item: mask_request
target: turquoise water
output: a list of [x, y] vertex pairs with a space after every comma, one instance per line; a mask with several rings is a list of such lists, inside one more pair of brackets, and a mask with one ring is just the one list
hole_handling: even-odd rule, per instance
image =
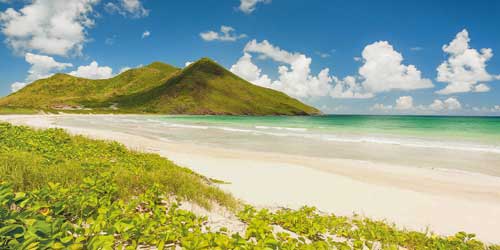
[[472, 172], [500, 176], [500, 118], [492, 117], [447, 117], [425, 116], [381, 116], [341, 115], [306, 117], [291, 117], [195, 116], [150, 116], [133, 115], [131, 116], [96, 116], [91, 118], [83, 116], [65, 117], [57, 117], [57, 124], [65, 126], [107, 130], [127, 134], [136, 135], [160, 141], [247, 151], [273, 153], [288, 155], [374, 162], [402, 166]]
[[374, 140], [393, 139], [416, 139], [436, 141], [447, 141], [500, 146], [500, 117], [461, 117], [439, 116], [376, 116], [354, 115], [330, 115], [328, 116], [300, 117], [284, 117], [280, 116], [268, 117], [216, 116], [173, 116], [161, 117], [160, 120], [170, 123], [177, 123], [186, 125], [215, 127], [222, 126], [229, 128], [249, 129], [256, 131], [269, 131], [294, 133], [305, 135], [310, 134], [321, 135], [325, 138], [336, 139], [351, 139], [370, 138]]

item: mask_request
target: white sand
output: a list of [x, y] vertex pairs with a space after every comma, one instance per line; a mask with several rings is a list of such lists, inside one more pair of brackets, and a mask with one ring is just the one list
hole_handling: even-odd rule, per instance
[[[254, 205], [268, 207], [283, 206], [297, 208], [303, 205], [315, 206], [324, 211], [342, 215], [361, 214], [372, 218], [385, 219], [402, 227], [424, 231], [428, 227], [434, 232], [445, 235], [453, 234], [459, 231], [475, 232], [480, 240], [493, 243], [500, 243], [500, 178], [491, 176], [462, 172], [423, 169], [368, 162], [304, 157], [304, 156], [234, 150], [169, 142], [147, 138], [130, 133], [121, 133], [90, 128], [63, 127], [72, 133], [87, 135], [91, 137], [120, 141], [131, 148], [144, 151], [155, 152], [172, 160], [180, 165], [188, 167], [204, 175], [233, 183], [220, 186], [241, 199]], [[0, 120], [42, 128], [58, 126], [56, 116], [0, 116]]]

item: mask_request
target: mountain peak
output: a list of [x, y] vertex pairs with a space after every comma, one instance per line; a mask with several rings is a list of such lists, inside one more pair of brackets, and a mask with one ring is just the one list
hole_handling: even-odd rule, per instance
[[228, 70], [223, 67], [213, 60], [209, 58], [205, 57], [204, 57], [191, 64], [182, 71], [185, 72], [193, 72], [211, 74], [221, 76], [219, 75], [232, 74]]
[[177, 69], [177, 68], [169, 64], [158, 61], [156, 61], [149, 64], [150, 65], [145, 66], [145, 68], [149, 68], [161, 70], [166, 70]]

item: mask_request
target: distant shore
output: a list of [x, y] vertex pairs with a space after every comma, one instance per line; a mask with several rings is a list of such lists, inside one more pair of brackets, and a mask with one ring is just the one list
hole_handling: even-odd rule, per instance
[[219, 186], [231, 192], [236, 197], [257, 206], [266, 207], [282, 206], [295, 208], [305, 205], [315, 206], [324, 211], [344, 215], [355, 213], [378, 219], [384, 219], [410, 229], [421, 230], [429, 229], [440, 234], [451, 234], [461, 231], [476, 233], [479, 239], [498, 244], [498, 223], [500, 216], [500, 178], [483, 174], [435, 169], [411, 168], [385, 163], [346, 159], [336, 159], [277, 153], [225, 148], [172, 141], [160, 140], [153, 135], [147, 136], [137, 133], [133, 129], [118, 132], [113, 130], [93, 127], [90, 121], [107, 117], [116, 117], [107, 115], [77, 115], [88, 122], [74, 126], [62, 125], [61, 121], [73, 115], [10, 115], [0, 117], [1, 121], [41, 128], [60, 127], [71, 133], [86, 135], [94, 138], [116, 140], [133, 149], [160, 154], [179, 164], [190, 168], [208, 177], [230, 182]]

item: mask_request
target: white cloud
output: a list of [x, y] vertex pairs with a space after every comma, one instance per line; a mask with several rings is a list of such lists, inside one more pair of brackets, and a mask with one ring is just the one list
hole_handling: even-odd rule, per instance
[[473, 91], [476, 92], [486, 92], [490, 91], [490, 87], [488, 85], [484, 84], [479, 84], [475, 86], [474, 87]]
[[11, 84], [11, 92], [16, 92], [23, 88], [28, 84], [24, 82], [16, 82]]
[[360, 62], [361, 60], [362, 62], [362, 58], [360, 57], [353, 57], [354, 61]]
[[444, 102], [441, 100], [437, 99], [435, 100], [429, 105], [429, 109], [433, 111], [441, 111], [445, 109]]
[[410, 96], [401, 96], [396, 100], [396, 104], [395, 109], [400, 110], [410, 110], [414, 108], [413, 103], [413, 98]]
[[269, 88], [271, 87], [271, 79], [266, 75], [262, 75], [260, 68], [251, 61], [252, 57], [250, 54], [245, 52], [243, 56], [231, 67], [230, 71], [243, 78], [244, 79], [257, 85]]
[[334, 98], [358, 99], [363, 99], [370, 98], [374, 97], [374, 94], [366, 92], [362, 89], [362, 86], [358, 82], [356, 78], [352, 76], [348, 76], [341, 80], [333, 76], [334, 81], [336, 84], [330, 92], [330, 96]]
[[184, 67], [187, 67], [193, 63], [192, 61], [187, 61], [186, 63], [185, 61]]
[[104, 79], [111, 78], [113, 75], [112, 71], [113, 71], [111, 67], [105, 66], [100, 67], [96, 61], [92, 61], [89, 65], [85, 66], [79, 66], [76, 71], [73, 71], [68, 74], [78, 77], [86, 78], [91, 79]]
[[470, 40], [468, 31], [464, 29], [456, 35], [455, 39], [447, 45], [443, 45], [443, 51], [449, 55], [449, 58], [440, 65], [437, 69], [438, 74], [437, 79], [440, 82], [447, 83], [447, 87], [436, 92], [440, 94], [447, 94], [471, 92], [484, 92], [489, 91], [489, 87], [483, 83], [500, 78], [497, 76], [492, 75], [486, 71], [486, 63], [492, 58], [493, 54], [492, 50], [489, 48], [484, 48], [479, 51], [470, 47], [469, 44]]
[[118, 74], [120, 74], [129, 70], [133, 68], [126, 66], [124, 67], [123, 67], [120, 69]]
[[151, 32], [147, 30], [143, 32], [142, 37], [143, 39], [150, 36], [151, 34]]
[[109, 37], [111, 38], [106, 38], [104, 42], [105, 44], [110, 46], [114, 44], [115, 42], [115, 37]]
[[434, 100], [434, 102], [428, 106], [429, 111], [430, 110], [439, 112], [440, 111], [451, 111], [463, 109], [461, 104], [456, 98], [452, 97], [449, 98], [443, 101], [438, 99]]
[[379, 41], [365, 47], [362, 53], [364, 64], [360, 67], [359, 72], [360, 76], [364, 79], [362, 85], [365, 91], [373, 93], [385, 92], [393, 90], [412, 90], [430, 88], [434, 86], [429, 79], [422, 78], [421, 73], [414, 65], [406, 65], [402, 64], [403, 56], [398, 52], [386, 41]]
[[[131, 69], [133, 69], [133, 68], [129, 66], [125, 66], [120, 69], [118, 74], [124, 73], [125, 72]], [[135, 68], [139, 68], [143, 67], [143, 64], [140, 64], [135, 67]]]
[[375, 104], [371, 107], [370, 108], [371, 111], [382, 112], [388, 112], [392, 110], [393, 108], [393, 106], [391, 105], [386, 105], [378, 103]]
[[477, 113], [500, 113], [500, 105], [495, 105], [491, 107], [472, 107], [472, 111], [476, 112]]
[[229, 26], [222, 25], [220, 28], [220, 32], [210, 31], [200, 33], [200, 36], [203, 40], [208, 41], [224, 41], [233, 42], [239, 39], [241, 39], [247, 37], [244, 33], [239, 35], [234, 34], [235, 29]]
[[144, 8], [144, 7], [140, 0], [118, 0], [118, 2], [116, 3], [112, 3], [110, 2], [105, 5], [105, 9], [109, 12], [111, 13], [115, 13], [115, 12], [126, 17], [138, 18], [145, 17], [149, 15], [149, 10]]
[[86, 40], [86, 29], [93, 25], [94, 21], [89, 17], [93, 11], [93, 6], [100, 0], [74, 0], [70, 1], [60, 0], [34, 0], [28, 2], [24, 7], [19, 10], [9, 8], [3, 12], [0, 12], [0, 18], [1, 32], [5, 35], [7, 44], [17, 53], [23, 54], [27, 51], [38, 51], [45, 54], [65, 56], [71, 53], [80, 54]]
[[51, 76], [54, 71], [59, 71], [63, 70], [68, 67], [72, 67], [73, 65], [69, 63], [62, 63], [55, 61], [53, 57], [47, 56], [34, 54], [30, 53], [26, 53], [25, 58], [26, 62], [32, 65], [30, 69], [29, 69], [27, 78], [26, 79], [27, 82], [32, 82], [42, 78], [46, 78]]
[[380, 112], [380, 111], [387, 112], [395, 110], [398, 111], [403, 111], [407, 112], [411, 111], [419, 113], [437, 113], [450, 112], [457, 111], [462, 109], [462, 105], [458, 99], [454, 97], [451, 97], [444, 100], [436, 99], [431, 104], [427, 105], [421, 105], [415, 106], [414, 102], [413, 97], [409, 96], [401, 96], [396, 100], [395, 105], [374, 104], [369, 110]]
[[271, 3], [271, 0], [240, 0], [240, 3], [239, 10], [247, 14], [249, 14], [253, 12], [256, 8], [256, 5], [260, 3], [266, 3], [264, 4]]
[[444, 101], [445, 108], [448, 110], [458, 110], [462, 108], [462, 106], [460, 102], [455, 98], [454, 97], [450, 97]]
[[[253, 40], [248, 42], [244, 49], [244, 55], [240, 58], [236, 64], [231, 67], [231, 71], [254, 84], [274, 89], [284, 92], [289, 95], [299, 98], [321, 97], [328, 96], [336, 98], [372, 98], [372, 94], [364, 92], [354, 77], [347, 77], [343, 79], [330, 75], [330, 70], [327, 68], [322, 69], [317, 75], [312, 75], [310, 67], [313, 59], [303, 54], [289, 52], [271, 44], [266, 40], [259, 42]], [[278, 72], [278, 79], [272, 81], [268, 75], [262, 73], [262, 70], [251, 61], [252, 57], [250, 53], [256, 53], [260, 59], [271, 59], [279, 63]]]
[[[266, 40], [259, 43], [254, 39], [245, 46], [244, 50], [245, 54], [240, 58], [239, 62], [251, 62], [251, 57], [248, 53], [257, 53], [273, 60], [281, 64], [278, 68], [279, 78], [271, 83], [269, 79], [266, 75], [257, 78], [261, 85], [264, 82], [269, 85], [268, 87], [282, 91], [292, 96], [300, 98], [304, 98], [320, 96], [328, 96], [331, 90], [331, 84], [334, 79], [329, 74], [329, 69], [325, 68], [316, 76], [311, 74], [310, 66], [312, 59], [300, 53], [291, 53], [271, 44]], [[247, 74], [240, 75], [244, 78], [251, 81], [255, 81], [255, 73], [261, 71], [253, 64], [247, 64], [254, 69], [248, 69]], [[254, 76], [253, 79], [247, 78], [249, 75]], [[241, 73], [241, 69], [238, 73]]]
[[14, 93], [28, 84], [39, 79], [50, 77], [55, 71], [60, 71], [65, 69], [68, 67], [72, 67], [73, 65], [69, 63], [62, 63], [55, 61], [53, 57], [43, 55], [39, 55], [30, 53], [26, 53], [25, 58], [26, 62], [28, 62], [31, 66], [26, 77], [25, 82], [16, 82], [11, 85], [11, 89]]
[[[329, 96], [333, 98], [373, 98], [376, 93], [394, 90], [412, 90], [433, 87], [432, 81], [421, 77], [421, 73], [414, 65], [402, 65], [403, 57], [387, 42], [376, 42], [365, 47], [362, 54], [363, 58], [355, 58], [355, 60], [364, 61], [359, 70], [359, 76], [347, 76], [342, 79], [330, 74], [330, 68], [325, 68], [316, 75], [311, 74], [311, 68], [312, 59], [303, 54], [289, 52], [271, 44], [266, 40], [259, 42], [252, 40], [245, 47], [243, 57], [232, 67], [232, 71], [250, 82], [282, 91], [294, 97], [303, 98]], [[250, 53], [257, 53], [259, 59], [271, 59], [281, 64], [278, 68], [278, 80], [271, 81], [267, 75], [263, 75], [258, 67], [252, 63]]]
[[320, 57], [324, 59], [329, 58], [331, 55], [328, 53], [327, 53], [316, 51], [315, 54], [316, 54]]

